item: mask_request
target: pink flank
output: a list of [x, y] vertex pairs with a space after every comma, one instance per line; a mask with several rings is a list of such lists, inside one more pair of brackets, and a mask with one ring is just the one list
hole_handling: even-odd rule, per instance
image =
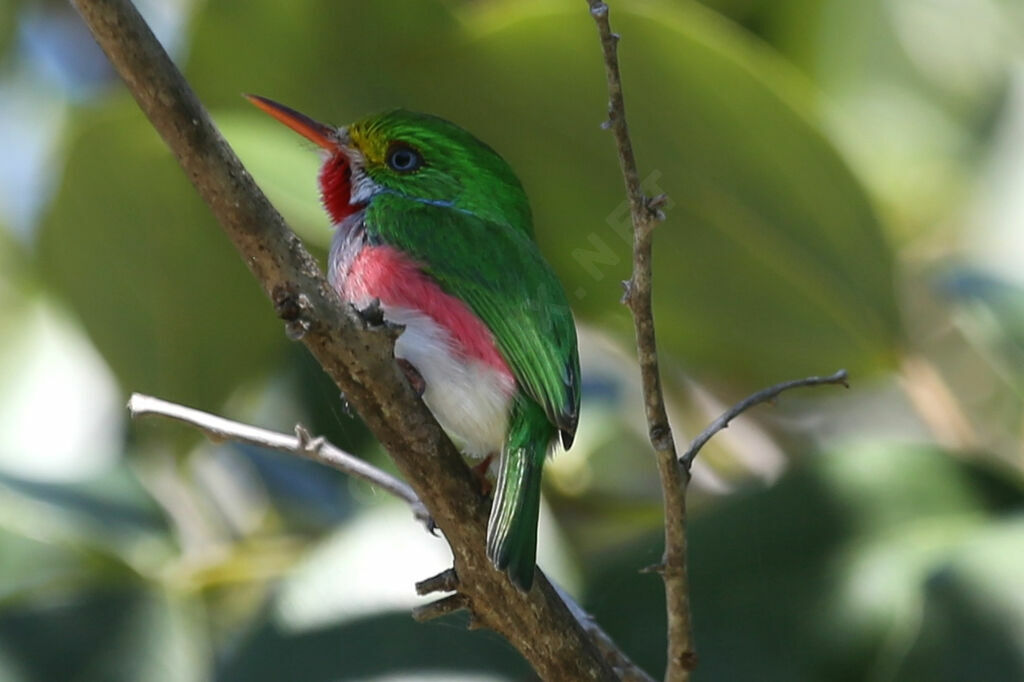
[[434, 280], [423, 272], [415, 261], [391, 246], [367, 246], [354, 258], [344, 285], [345, 296], [351, 300], [364, 300], [379, 299], [382, 305], [416, 310], [429, 317], [448, 332], [457, 345], [454, 350], [469, 358], [481, 361], [514, 381], [514, 376], [498, 349], [491, 331], [462, 301], [444, 292]]

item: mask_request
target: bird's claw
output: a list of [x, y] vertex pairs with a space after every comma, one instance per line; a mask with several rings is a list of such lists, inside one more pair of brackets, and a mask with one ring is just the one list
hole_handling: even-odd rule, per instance
[[484, 497], [488, 497], [493, 491], [493, 485], [487, 477], [487, 473], [496, 454], [491, 453], [478, 463], [471, 467], [471, 471], [479, 486], [481, 493]]
[[368, 324], [372, 326], [383, 326], [385, 323], [384, 313], [379, 300], [375, 298], [367, 305], [363, 308], [355, 308], [358, 315]]
[[424, 524], [425, 529], [432, 535], [436, 537], [437, 533], [438, 527], [433, 518], [422, 503], [417, 501], [412, 507], [414, 517], [419, 521]]
[[417, 369], [409, 361], [397, 357], [396, 361], [399, 367], [402, 371], [410, 385], [418, 397], [422, 397], [426, 388], [426, 384], [424, 379]]

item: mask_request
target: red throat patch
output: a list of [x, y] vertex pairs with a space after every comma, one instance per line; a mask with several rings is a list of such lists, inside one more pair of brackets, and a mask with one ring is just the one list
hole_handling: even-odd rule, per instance
[[351, 170], [349, 162], [346, 156], [340, 152], [335, 154], [324, 163], [321, 169], [319, 177], [322, 203], [334, 222], [338, 223], [362, 207], [350, 205], [351, 189]]

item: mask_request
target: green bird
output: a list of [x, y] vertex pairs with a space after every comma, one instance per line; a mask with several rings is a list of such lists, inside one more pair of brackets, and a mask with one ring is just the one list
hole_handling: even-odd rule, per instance
[[399, 109], [373, 115], [343, 127], [327, 126], [267, 98], [248, 96], [254, 104], [325, 150], [319, 179], [322, 200], [335, 228], [328, 269], [330, 282], [344, 300], [362, 310], [377, 301], [385, 319], [405, 327], [395, 344], [395, 356], [435, 417], [466, 457], [479, 463], [476, 470], [485, 474], [497, 459], [497, 473], [487, 534], [487, 555], [520, 589], [529, 590], [534, 578], [541, 479], [544, 460], [559, 440], [568, 449], [575, 435], [580, 408], [580, 373], [575, 325], [565, 292], [534, 240], [531, 212], [523, 187], [508, 164], [494, 150], [457, 125], [434, 116]]

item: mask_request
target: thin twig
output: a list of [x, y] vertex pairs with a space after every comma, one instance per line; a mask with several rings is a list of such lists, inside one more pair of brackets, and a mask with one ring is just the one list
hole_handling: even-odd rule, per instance
[[413, 609], [412, 613], [413, 619], [419, 622], [423, 622], [441, 617], [445, 615], [469, 608], [469, 602], [465, 595], [456, 593], [447, 596], [435, 601]]
[[664, 217], [660, 209], [664, 198], [649, 199], [643, 192], [626, 120], [625, 106], [617, 53], [618, 36], [611, 31], [608, 6], [599, 0], [587, 0], [598, 29], [604, 58], [609, 99], [607, 126], [613, 133], [630, 208], [634, 235], [632, 276], [626, 284], [625, 301], [633, 315], [649, 437], [656, 455], [663, 492], [665, 527], [664, 578], [668, 629], [666, 682], [686, 682], [697, 663], [693, 644], [686, 554], [686, 495], [687, 477], [679, 464], [661, 384], [652, 307], [652, 239], [654, 226]]
[[343, 304], [324, 279], [318, 265], [256, 185], [214, 125], [204, 107], [129, 0], [71, 0], [80, 15], [141, 108], [173, 154], [286, 323], [292, 337], [301, 340], [329, 374], [390, 455], [448, 540], [461, 581], [460, 588], [471, 604], [475, 622], [499, 632], [514, 645], [543, 679], [615, 680], [615, 673], [540, 572], [531, 593], [525, 595], [489, 563], [486, 554], [487, 503], [460, 455], [395, 365], [392, 337], [373, 328]]
[[331, 467], [378, 487], [408, 504], [416, 518], [431, 528], [432, 520], [426, 508], [412, 489], [404, 482], [332, 444], [321, 437], [313, 438], [303, 426], [297, 424], [295, 437], [289, 435], [234, 421], [182, 405], [139, 393], [133, 393], [127, 405], [132, 418], [148, 416], [161, 416], [196, 427], [214, 441], [228, 440], [262, 447], [290, 454], [298, 455]]
[[780, 383], [757, 392], [749, 396], [729, 409], [720, 416], [692, 441], [687, 451], [681, 456], [680, 461], [683, 467], [689, 471], [695, 458], [703, 446], [718, 432], [728, 427], [731, 421], [749, 408], [761, 403], [769, 402], [785, 391], [795, 388], [828, 385], [840, 385], [849, 388], [848, 375], [844, 368], [831, 375], [827, 376], [815, 376]]
[[440, 573], [417, 583], [415, 587], [417, 594], [422, 596], [436, 592], [452, 592], [457, 591], [458, 585], [458, 577], [454, 569], [448, 569]]

